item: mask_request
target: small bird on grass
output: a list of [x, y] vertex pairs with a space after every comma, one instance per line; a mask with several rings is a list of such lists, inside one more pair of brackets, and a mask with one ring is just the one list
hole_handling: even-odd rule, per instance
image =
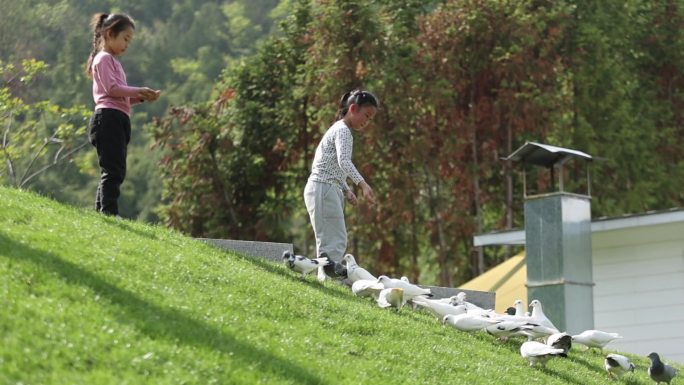
[[404, 296], [404, 290], [400, 288], [386, 288], [381, 290], [379, 294], [377, 299], [377, 303], [381, 308], [394, 307], [398, 310], [397, 311], [401, 309], [405, 303]]
[[373, 280], [356, 280], [352, 285], [351, 289], [354, 294], [360, 297], [372, 297], [377, 300], [380, 293], [385, 287], [375, 279]]
[[403, 291], [403, 297], [404, 303], [416, 297], [420, 296], [424, 296], [431, 297], [432, 295], [430, 289], [424, 289], [416, 285], [403, 281], [399, 279], [390, 278], [384, 275], [380, 275], [377, 280], [378, 282], [383, 284], [385, 288], [401, 288]]
[[[321, 276], [324, 280], [326, 276], [340, 280], [348, 278], [347, 268], [343, 265], [330, 259], [330, 263], [324, 265], [320, 268], [318, 274], [320, 280]], [[328, 257], [327, 253], [322, 252], [320, 257]]]
[[527, 359], [530, 366], [534, 366], [537, 362], [544, 366], [545, 366], [546, 361], [555, 356], [564, 356], [565, 354], [563, 349], [554, 348], [540, 342], [534, 341], [528, 341], [521, 344], [520, 351], [522, 357]]
[[532, 308], [531, 321], [551, 329], [555, 329], [555, 332], [559, 332], [558, 328], [553, 324], [551, 320], [547, 317], [543, 311], [542, 305], [539, 300], [535, 299], [528, 306]]
[[442, 320], [442, 324], [448, 325], [458, 330], [466, 332], [474, 332], [485, 329], [489, 326], [501, 322], [487, 317], [484, 317], [478, 314], [474, 315], [466, 313], [457, 315], [449, 314], [445, 315]]
[[604, 366], [610, 378], [619, 378], [627, 372], [629, 371], [634, 372], [635, 366], [630, 359], [622, 355], [611, 353], [606, 356], [604, 362]]
[[377, 278], [370, 273], [365, 269], [358, 265], [353, 255], [351, 254], [346, 254], [343, 258], [343, 262], [346, 266], [348, 278], [353, 282], [360, 280], [376, 280]]
[[503, 320], [501, 322], [487, 326], [485, 330], [487, 333], [496, 337], [502, 341], [506, 341], [509, 337], [525, 335], [522, 328], [526, 325], [523, 321]]
[[565, 332], [560, 333], [555, 333], [549, 336], [546, 341], [546, 345], [556, 348], [563, 349], [566, 356], [572, 346], [572, 336]]
[[466, 313], [466, 308], [464, 305], [454, 306], [453, 305], [441, 302], [438, 300], [433, 300], [420, 296], [412, 298], [413, 303], [417, 306], [425, 309], [432, 314], [439, 320], [442, 320], [445, 315], [450, 314], [454, 315]]
[[611, 333], [598, 330], [587, 330], [577, 335], [572, 335], [572, 340], [577, 343], [584, 345], [590, 348], [597, 348], [602, 350], [605, 345], [616, 339], [623, 338], [617, 333]]
[[648, 370], [649, 377], [654, 381], [656, 381], [656, 385], [662, 383], [660, 382], [666, 383], [669, 385], [674, 377], [676, 376], [678, 371], [673, 367], [662, 362], [658, 354], [652, 351], [648, 356], [651, 360], [651, 364]]
[[[290, 269], [301, 274], [302, 279], [308, 274], [322, 266], [325, 266], [334, 263], [323, 253], [320, 258], [311, 259], [300, 255], [297, 255], [287, 250], [283, 252], [282, 260], [284, 264]], [[325, 277], [321, 278], [319, 273], [319, 281], [325, 280]]]

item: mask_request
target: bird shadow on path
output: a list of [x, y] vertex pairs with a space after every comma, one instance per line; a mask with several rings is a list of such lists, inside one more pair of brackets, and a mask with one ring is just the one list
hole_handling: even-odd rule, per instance
[[285, 359], [245, 341], [230, 333], [195, 318], [181, 310], [166, 306], [161, 306], [146, 300], [137, 293], [121, 288], [102, 277], [75, 263], [63, 259], [58, 255], [51, 252], [36, 249], [12, 239], [0, 232], [0, 257], [14, 261], [18, 264], [32, 264], [37, 268], [52, 272], [67, 285], [80, 286], [88, 289], [101, 298], [106, 298], [111, 311], [116, 312], [120, 321], [129, 324], [141, 333], [153, 340], [166, 340], [173, 344], [180, 344], [203, 349], [210, 349], [237, 362], [244, 367], [253, 367], [261, 372], [276, 376], [285, 381], [293, 381], [299, 384], [328, 384], [324, 380], [297, 363]]

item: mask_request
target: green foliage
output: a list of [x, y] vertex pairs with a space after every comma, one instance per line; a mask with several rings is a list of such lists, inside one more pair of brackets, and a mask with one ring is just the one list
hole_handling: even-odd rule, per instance
[[33, 102], [24, 100], [21, 95], [48, 67], [44, 62], [32, 59], [22, 61], [20, 67], [16, 68], [11, 64], [6, 64], [0, 61], [0, 78], [2, 82], [0, 89], [0, 125], [2, 129], [2, 136], [0, 140], [0, 154], [4, 166], [0, 170], [0, 182], [18, 187], [25, 187], [37, 176], [59, 163], [73, 158], [77, 151], [89, 144], [84, 140], [89, 112], [84, 106], [62, 107], [48, 100]]
[[[296, 125], [304, 120], [301, 116], [289, 116], [293, 119], [283, 119], [282, 112], [293, 111], [304, 103], [304, 99], [296, 95], [296, 89], [289, 86], [297, 75], [298, 64], [305, 58], [307, 43], [283, 44], [284, 39], [265, 42], [259, 49], [259, 54], [236, 65], [225, 73], [223, 91], [214, 103], [172, 110], [171, 116], [157, 123], [154, 134], [158, 145], [163, 151], [162, 174], [165, 179], [164, 197], [171, 203], [162, 210], [162, 217], [168, 225], [194, 235], [224, 237], [228, 234], [241, 239], [262, 239], [283, 236], [290, 221], [289, 206], [299, 189], [287, 191], [286, 177], [290, 172], [286, 160], [295, 159], [299, 154], [286, 152], [285, 143], [289, 143], [300, 128]], [[306, 24], [310, 17], [307, 9], [301, 3], [285, 26], [285, 37], [301, 33], [297, 29]], [[273, 200], [284, 195], [288, 196], [287, 200]]]
[[[134, 107], [132, 117], [133, 136], [129, 148], [129, 164], [126, 182], [122, 186], [121, 213], [127, 217], [136, 217], [150, 221], [159, 221], [154, 209], [160, 202], [162, 189], [158, 167], [150, 162], [159, 158], [159, 154], [150, 154], [151, 136], [142, 129], [155, 116], [162, 115], [169, 106], [205, 101], [209, 97], [222, 70], [241, 56], [252, 53], [260, 37], [268, 33], [275, 19], [268, 15], [278, 0], [248, 0], [209, 2], [201, 0], [184, 0], [171, 3], [157, 0], [125, 1], [61, 0], [57, 1], [29, 0], [20, 2], [0, 0], [0, 7], [3, 11], [3, 22], [0, 28], [0, 60], [18, 65], [22, 59], [35, 58], [49, 65], [40, 78], [33, 82], [31, 87], [22, 89], [22, 99], [29, 103], [48, 99], [56, 105], [67, 107], [85, 105], [92, 106], [91, 81], [83, 72], [84, 63], [92, 47], [92, 32], [87, 24], [95, 12], [126, 12], [137, 22], [135, 38], [125, 55], [120, 58], [126, 72], [128, 83], [134, 86], [147, 86], [163, 89], [163, 97], [156, 103], [146, 103]], [[94, 151], [89, 151], [86, 159], [79, 161], [79, 166], [65, 165], [52, 167], [51, 174], [42, 174], [32, 179], [31, 188], [61, 200], [82, 206], [92, 205], [98, 174]]]
[[[368, 300], [355, 297], [348, 288], [328, 281], [321, 285], [310, 276], [304, 281], [284, 266], [228, 253], [162, 227], [112, 218], [57, 203], [31, 193], [0, 187], [0, 359], [0, 384], [202, 384], [426, 384], [595, 385], [609, 383], [603, 365], [604, 355], [573, 347], [567, 359], [554, 359], [544, 368], [530, 368], [519, 352], [520, 339], [501, 343], [485, 333], [463, 334], [441, 324], [432, 316], [405, 308], [398, 312], [381, 309]], [[623, 381], [635, 385], [653, 384], [647, 376], [648, 358], [629, 355], [637, 366], [635, 373], [627, 374]]]
[[[211, 223], [203, 232], [218, 228], [228, 237], [248, 236], [276, 240], [292, 239], [309, 254], [314, 251], [301, 195], [316, 144], [333, 119], [338, 97], [349, 88], [364, 87], [379, 95], [382, 105], [373, 127], [355, 138], [354, 161], [381, 199], [377, 207], [348, 208], [349, 250], [380, 271], [410, 275], [414, 280], [449, 285], [467, 279], [506, 257], [506, 253], [478, 254], [470, 242], [474, 233], [522, 225], [521, 181], [512, 165], [499, 160], [529, 139], [583, 150], [603, 160], [594, 164], [594, 216], [611, 215], [682, 205], [682, 94], [682, 31], [682, 8], [680, 2], [612, 1], [513, 2], [487, 1], [379, 1], [297, 2], [297, 9], [310, 9], [311, 18], [290, 17], [282, 30], [241, 66], [229, 67], [211, 102], [215, 109], [201, 108], [203, 118], [190, 129], [202, 133], [205, 119], [213, 123], [217, 138], [229, 138], [231, 146], [217, 146], [217, 156], [226, 168], [213, 176], [224, 183], [211, 186], [230, 186], [231, 207], [246, 214], [238, 226], [222, 220], [227, 210], [203, 210], [207, 217], [198, 216], [172, 200], [166, 209], [193, 219], [168, 222], [185, 232], [189, 222]], [[213, 203], [207, 196], [220, 195], [220, 189], [187, 191], [178, 186], [167, 189], [168, 196]], [[197, 174], [183, 167], [169, 167], [167, 186]], [[548, 180], [540, 179], [535, 187], [541, 191], [550, 187]], [[188, 154], [178, 153], [173, 164], [183, 164]], [[567, 189], [580, 188], [569, 181]]]

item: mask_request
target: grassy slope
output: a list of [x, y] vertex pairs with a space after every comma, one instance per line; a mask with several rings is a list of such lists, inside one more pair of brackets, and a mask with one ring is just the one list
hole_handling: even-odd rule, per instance
[[[282, 266], [229, 254], [168, 230], [125, 220], [116, 220], [60, 204], [32, 194], [0, 187], [0, 384], [296, 384], [604, 384], [608, 382], [602, 367], [603, 355], [573, 349], [569, 359], [551, 361], [545, 369], [529, 368], [518, 353], [519, 342], [498, 343], [486, 334], [468, 335], [443, 326], [430, 316], [405, 309], [398, 313], [377, 308], [370, 302], [353, 296], [349, 290], [334, 283], [318, 284], [312, 276], [304, 282]], [[647, 359], [636, 357], [637, 371], [622, 381], [633, 384], [652, 384], [645, 373]]]

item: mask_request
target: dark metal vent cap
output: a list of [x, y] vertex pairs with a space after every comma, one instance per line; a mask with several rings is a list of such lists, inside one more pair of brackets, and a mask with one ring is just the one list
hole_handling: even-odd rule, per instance
[[581, 158], [591, 161], [592, 156], [580, 151], [533, 142], [527, 142], [516, 150], [506, 158], [504, 160], [520, 161], [524, 163], [550, 168], [557, 164], [561, 164], [574, 157]]

